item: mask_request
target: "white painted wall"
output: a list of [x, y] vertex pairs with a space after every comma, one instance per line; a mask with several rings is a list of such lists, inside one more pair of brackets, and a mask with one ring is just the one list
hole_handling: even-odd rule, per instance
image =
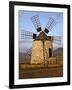
[[[0, 90], [8, 90], [8, 82], [9, 78], [8, 80], [9, 76], [9, 0], [0, 0]], [[35, 2], [50, 3], [65, 4], [70, 4], [71, 6], [71, 16], [72, 14], [72, 0], [15, 0], [18, 1], [26, 1], [33, 2], [31, 1]], [[36, 88], [24, 89], [27, 90], [41, 90], [39, 89], [45, 90], [43, 89], [48, 90], [54, 90], [52, 89], [59, 90], [65, 90], [63, 89], [68, 90], [72, 90], [72, 85], [68, 86], [64, 86], [50, 87], [46, 87]], [[72, 67], [72, 66], [71, 64], [71, 69]], [[72, 22], [72, 17], [71, 20]], [[72, 30], [71, 33], [72, 35]], [[72, 46], [72, 41], [71, 44]], [[72, 71], [71, 74], [72, 76]], [[72, 64], [72, 62], [70, 63]], [[71, 37], [72, 39], [72, 36]], [[72, 48], [71, 49], [72, 51]]]

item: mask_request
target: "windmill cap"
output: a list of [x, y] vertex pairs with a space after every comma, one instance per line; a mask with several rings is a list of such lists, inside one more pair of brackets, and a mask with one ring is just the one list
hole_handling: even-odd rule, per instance
[[51, 36], [47, 36], [43, 31], [39, 33], [41, 34], [38, 35], [38, 38], [37, 36], [35, 40], [52, 40], [52, 37]]

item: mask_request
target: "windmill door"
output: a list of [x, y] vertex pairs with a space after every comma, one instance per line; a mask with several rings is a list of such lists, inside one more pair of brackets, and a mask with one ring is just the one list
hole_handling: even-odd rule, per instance
[[52, 50], [53, 49], [49, 48], [49, 57], [52, 57]]

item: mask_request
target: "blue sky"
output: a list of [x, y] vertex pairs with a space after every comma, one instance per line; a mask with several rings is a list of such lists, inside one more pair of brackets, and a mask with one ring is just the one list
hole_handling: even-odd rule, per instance
[[[19, 10], [19, 14], [18, 12], [19, 16], [19, 31], [23, 30], [27, 31], [26, 30], [30, 32], [36, 33], [37, 35], [37, 32], [31, 20], [31, 17], [35, 15], [38, 15], [40, 20], [42, 30], [44, 30], [44, 28], [45, 28], [47, 23], [48, 23], [49, 18], [53, 18], [56, 22], [56, 24], [48, 34], [50, 36], [63, 36], [63, 13], [59, 12], [39, 12], [35, 11], [37, 12], [31, 11], [29, 11]], [[27, 49], [32, 47], [32, 40], [30, 44], [30, 42], [20, 43], [20, 47], [19, 47], [21, 52], [24, 52], [26, 48]]]
[[56, 22], [56, 24], [48, 34], [48, 35], [55, 36], [63, 36], [63, 13], [59, 12], [61, 13], [55, 12], [40, 12], [26, 11], [20, 10], [19, 13], [19, 29], [22, 30], [26, 30], [37, 34], [37, 32], [31, 20], [31, 17], [35, 15], [38, 15], [39, 17], [42, 29], [43, 31], [46, 26], [46, 24], [47, 24], [50, 17], [54, 19]]

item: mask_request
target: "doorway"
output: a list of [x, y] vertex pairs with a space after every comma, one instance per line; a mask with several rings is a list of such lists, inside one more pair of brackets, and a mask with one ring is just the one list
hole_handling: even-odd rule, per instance
[[52, 50], [53, 49], [49, 48], [49, 57], [52, 57]]

